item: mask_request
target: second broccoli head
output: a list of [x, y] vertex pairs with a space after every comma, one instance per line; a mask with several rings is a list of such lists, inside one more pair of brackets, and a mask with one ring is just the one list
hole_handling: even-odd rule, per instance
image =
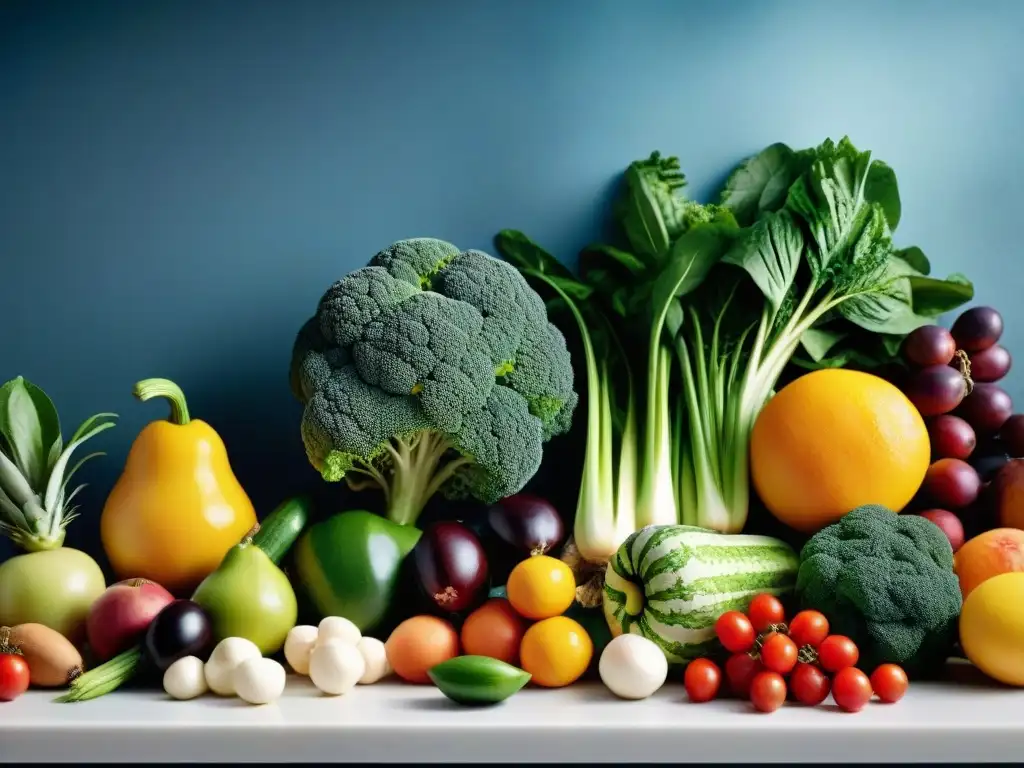
[[518, 492], [539, 469], [544, 441], [568, 431], [577, 402], [570, 357], [563, 334], [548, 321], [545, 305], [514, 267], [481, 251], [463, 251], [449, 243], [428, 237], [399, 241], [330, 287], [298, 335], [292, 355], [291, 384], [295, 396], [305, 405], [301, 431], [308, 458], [328, 482], [345, 479], [355, 488], [377, 486], [384, 492], [391, 519], [411, 525], [432, 495], [470, 496], [489, 503]]

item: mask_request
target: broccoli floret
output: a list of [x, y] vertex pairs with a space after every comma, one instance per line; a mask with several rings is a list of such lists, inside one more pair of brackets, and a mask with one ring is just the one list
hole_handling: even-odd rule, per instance
[[883, 506], [868, 505], [857, 508], [813, 536], [801, 550], [796, 593], [802, 607], [821, 611], [829, 620], [832, 633], [848, 636], [859, 646], [861, 667], [870, 674], [878, 664], [889, 662], [900, 664], [910, 675], [932, 670], [946, 661], [956, 638], [957, 622], [962, 603], [958, 580], [953, 571], [953, 552], [947, 537], [931, 522], [917, 516], [896, 514]]
[[432, 494], [468, 495], [489, 503], [519, 491], [539, 468], [544, 441], [569, 429], [578, 398], [573, 389], [573, 371], [563, 335], [548, 321], [543, 302], [514, 268], [479, 251], [462, 252], [445, 241], [420, 238], [398, 242], [335, 284], [322, 296], [316, 315], [304, 324], [294, 344], [291, 366], [291, 390], [305, 406], [301, 431], [309, 460], [328, 482], [344, 479], [354, 488], [378, 487], [384, 492], [391, 519], [412, 524]]

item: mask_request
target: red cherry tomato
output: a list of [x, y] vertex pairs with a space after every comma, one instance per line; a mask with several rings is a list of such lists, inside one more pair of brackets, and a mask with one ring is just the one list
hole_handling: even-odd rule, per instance
[[855, 665], [859, 658], [859, 651], [856, 645], [850, 638], [840, 635], [830, 635], [821, 642], [818, 648], [819, 663], [826, 671], [835, 673]]
[[768, 593], [764, 593], [754, 596], [746, 613], [756, 632], [761, 633], [768, 629], [770, 625], [784, 622], [785, 616], [783, 604], [774, 596]]
[[785, 679], [779, 674], [771, 671], [761, 671], [752, 679], [750, 690], [750, 701], [756, 709], [762, 712], [772, 712], [781, 707], [785, 700], [787, 692]]
[[868, 703], [872, 695], [872, 687], [868, 676], [862, 671], [854, 667], [846, 667], [835, 674], [832, 683], [832, 696], [836, 704], [846, 712], [858, 712]]
[[0, 654], [0, 701], [10, 702], [17, 698], [29, 688], [30, 675], [28, 665], [22, 656], [13, 654]]
[[814, 706], [823, 702], [830, 692], [831, 684], [828, 678], [821, 669], [814, 665], [806, 663], [800, 663], [795, 666], [789, 678], [789, 686], [795, 698], [803, 704]]
[[871, 687], [880, 700], [886, 703], [893, 703], [899, 701], [905, 694], [909, 684], [907, 675], [901, 667], [895, 664], [885, 663], [876, 668], [870, 677]]
[[785, 675], [789, 674], [797, 663], [798, 651], [797, 646], [791, 638], [783, 634], [773, 633], [762, 642], [760, 654], [761, 660], [766, 669]]
[[721, 669], [710, 659], [700, 658], [688, 663], [684, 675], [684, 684], [688, 697], [692, 702], [699, 703], [710, 701], [715, 698], [719, 690], [722, 677]]
[[747, 653], [737, 653], [730, 656], [725, 665], [725, 675], [732, 693], [742, 698], [748, 698], [751, 682], [756, 675], [764, 669], [760, 661]]
[[741, 653], [749, 651], [754, 646], [756, 635], [754, 628], [747, 616], [739, 611], [728, 611], [720, 616], [715, 624], [715, 632], [722, 645], [729, 651], [735, 653]]
[[808, 645], [817, 648], [828, 635], [829, 631], [829, 623], [827, 619], [822, 613], [812, 610], [805, 610], [796, 614], [788, 625], [789, 635], [799, 648]]

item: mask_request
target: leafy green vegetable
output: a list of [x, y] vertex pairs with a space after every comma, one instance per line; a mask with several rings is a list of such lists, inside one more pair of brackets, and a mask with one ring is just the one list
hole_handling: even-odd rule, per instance
[[[677, 159], [656, 153], [629, 166], [613, 212], [624, 242], [586, 247], [580, 256], [580, 279], [520, 233], [507, 231], [498, 236], [498, 250], [529, 278], [549, 284], [572, 313], [588, 354], [588, 444], [575, 536], [582, 553], [612, 552], [614, 541], [630, 525], [683, 522], [727, 532], [739, 532], [745, 524], [749, 499], [748, 450], [752, 425], [787, 367], [857, 366], [870, 369], [894, 361], [905, 334], [972, 299], [974, 287], [960, 274], [944, 280], [929, 276], [930, 264], [920, 248], [895, 249], [891, 236], [902, 212], [895, 172], [845, 139], [798, 151], [778, 143], [740, 164], [727, 180], [718, 204], [702, 205], [683, 196], [685, 182]], [[605, 416], [620, 408], [603, 372], [609, 358], [596, 354], [594, 338], [628, 362], [627, 414], [642, 407], [644, 418], [629, 423], [628, 446], [636, 439], [638, 462], [625, 452], [636, 486], [611, 482], [617, 466], [622, 477], [623, 453], [608, 448], [622, 443], [624, 430]], [[615, 517], [631, 487], [636, 491], [632, 517]], [[585, 540], [585, 534], [602, 531], [600, 547]], [[633, 387], [632, 374], [646, 373], [646, 386]], [[578, 301], [571, 301], [565, 286], [571, 286]]]

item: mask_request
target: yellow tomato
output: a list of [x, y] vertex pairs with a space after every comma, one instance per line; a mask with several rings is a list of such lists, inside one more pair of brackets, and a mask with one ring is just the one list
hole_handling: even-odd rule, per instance
[[961, 645], [967, 658], [983, 672], [994, 679], [1007, 685], [1024, 686], [1024, 572], [1009, 572], [989, 578], [971, 590], [963, 604], [959, 624]]
[[575, 577], [569, 566], [560, 560], [544, 555], [531, 556], [516, 565], [509, 576], [506, 586], [507, 597], [515, 611], [525, 618], [539, 620], [559, 616], [571, 606], [575, 596]]
[[593, 655], [593, 643], [584, 628], [574, 620], [563, 616], [557, 616], [537, 622], [526, 631], [520, 649], [520, 662], [523, 669], [532, 675], [532, 682], [544, 687], [554, 688], [568, 685], [574, 682], [587, 670]]

